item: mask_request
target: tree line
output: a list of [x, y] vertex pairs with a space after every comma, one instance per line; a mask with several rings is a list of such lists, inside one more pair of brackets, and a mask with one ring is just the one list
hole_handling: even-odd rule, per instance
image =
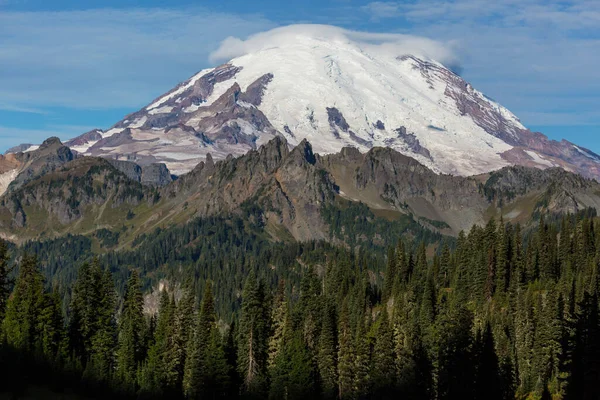
[[110, 393], [127, 398], [252, 398], [289, 399], [312, 398], [335, 399], [592, 399], [599, 398], [600, 352], [599, 297], [600, 227], [592, 216], [581, 215], [550, 219], [542, 216], [536, 228], [524, 233], [519, 226], [493, 220], [459, 235], [456, 241], [436, 249], [424, 243], [415, 247], [401, 240], [389, 250], [384, 265], [372, 265], [375, 259], [344, 251], [304, 265], [299, 282], [284, 279], [272, 285], [266, 266], [256, 266], [248, 272], [242, 291], [233, 294], [228, 312], [220, 312], [214, 293], [219, 287], [209, 278], [201, 288], [190, 278], [179, 293], [162, 290], [157, 314], [145, 313], [142, 278], [131, 269], [122, 296], [118, 296], [113, 275], [98, 262], [82, 264], [67, 298], [47, 289], [35, 258], [24, 254], [17, 262], [18, 275], [13, 283], [5, 248], [0, 246], [0, 308], [3, 364], [19, 359], [27, 369], [40, 364], [60, 373], [61, 385], [76, 388], [77, 392], [87, 396]]

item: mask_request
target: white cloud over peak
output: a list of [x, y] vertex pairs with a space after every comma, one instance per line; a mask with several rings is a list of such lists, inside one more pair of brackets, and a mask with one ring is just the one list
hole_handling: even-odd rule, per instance
[[409, 54], [431, 59], [453, 67], [457, 66], [459, 61], [454, 48], [457, 43], [431, 40], [425, 37], [395, 33], [375, 33], [350, 30], [330, 25], [306, 24], [298, 24], [275, 28], [268, 31], [253, 34], [244, 39], [231, 36], [222, 41], [220, 47], [210, 54], [210, 61], [215, 62], [223, 62], [250, 53], [255, 53], [269, 48], [293, 45], [295, 40], [300, 37], [308, 37], [312, 39], [332, 42], [336, 41], [350, 43], [359, 49], [372, 50], [387, 53], [394, 57]]
[[425, 37], [405, 34], [389, 33], [375, 33], [350, 30], [330, 25], [308, 24], [299, 24], [280, 27], [264, 32], [253, 34], [244, 39], [237, 37], [228, 37], [221, 44], [210, 56], [211, 62], [223, 62], [250, 53], [255, 53], [269, 48], [293, 45], [295, 40], [300, 37], [308, 37], [315, 40], [331, 42], [338, 41], [348, 43], [359, 49], [370, 50], [387, 53], [394, 57], [409, 54], [431, 59], [453, 67], [457, 66], [459, 62], [455, 49], [456, 43], [436, 41]]

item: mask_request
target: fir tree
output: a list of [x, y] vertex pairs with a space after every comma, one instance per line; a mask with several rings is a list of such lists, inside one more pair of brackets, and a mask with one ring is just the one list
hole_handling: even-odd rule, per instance
[[4, 319], [7, 303], [10, 293], [10, 286], [12, 282], [10, 277], [11, 269], [9, 266], [8, 261], [7, 247], [4, 241], [0, 238], [0, 324]]
[[195, 333], [188, 351], [189, 355], [185, 369], [184, 384], [185, 395], [189, 398], [197, 398], [204, 395], [215, 396], [224, 396], [226, 392], [225, 388], [229, 375], [226, 357], [221, 338], [216, 326], [216, 317], [211, 283], [207, 283], [205, 289]]
[[391, 329], [386, 309], [384, 308], [378, 323], [378, 327], [375, 338], [375, 342], [373, 347], [372, 366], [372, 371], [371, 375], [372, 383], [373, 398], [380, 399], [385, 399], [392, 398], [396, 384], [395, 368], [393, 367], [395, 363], [395, 359], [393, 337], [393, 333]]
[[494, 346], [494, 342], [491, 325], [487, 322], [483, 334], [479, 335], [476, 345], [478, 349], [477, 360], [477, 364], [475, 372], [475, 399], [481, 399], [481, 398], [502, 400], [503, 392], [501, 385], [499, 363]]
[[355, 349], [349, 320], [347, 304], [345, 302], [341, 309], [338, 333], [339, 342], [338, 351], [338, 397], [341, 399], [352, 399], [355, 395], [354, 387], [355, 363]]
[[250, 396], [264, 396], [267, 388], [267, 363], [268, 341], [268, 311], [265, 305], [265, 297], [263, 285], [258, 282], [252, 272], [246, 282], [242, 296], [242, 306], [238, 331], [238, 371], [242, 379], [244, 393]]
[[161, 295], [155, 332], [154, 333], [153, 342], [148, 351], [148, 356], [142, 368], [142, 378], [140, 384], [142, 393], [161, 395], [166, 395], [175, 393], [177, 388], [173, 383], [171, 365], [169, 351], [171, 350], [169, 343], [174, 334], [173, 328], [174, 322], [174, 314], [169, 296], [166, 290], [162, 290]]
[[43, 328], [43, 321], [42, 317], [46, 307], [46, 297], [44, 293], [44, 280], [42, 275], [38, 269], [36, 258], [28, 255], [24, 255], [19, 265], [19, 273], [17, 278], [12, 296], [9, 298], [6, 309], [6, 314], [3, 324], [3, 328], [8, 344], [18, 349], [28, 352], [33, 352], [41, 343]]
[[123, 306], [119, 323], [119, 327], [117, 357], [117, 369], [116, 373], [125, 390], [133, 392], [136, 390], [136, 377], [138, 368], [140, 364], [145, 357], [145, 351], [144, 334], [146, 330], [143, 312], [143, 297], [139, 277], [136, 271], [132, 271], [126, 286]]
[[288, 305], [285, 297], [284, 288], [284, 282], [280, 280], [280, 282], [271, 312], [271, 325], [272, 332], [269, 339], [268, 368], [270, 369], [274, 366], [275, 360], [283, 348], [283, 344], [285, 335], [285, 330], [288, 324]]
[[337, 397], [337, 383], [338, 379], [337, 364], [337, 331], [335, 309], [333, 305], [328, 302], [324, 310], [323, 321], [319, 338], [318, 363], [318, 367], [323, 397], [326, 399], [333, 399]]

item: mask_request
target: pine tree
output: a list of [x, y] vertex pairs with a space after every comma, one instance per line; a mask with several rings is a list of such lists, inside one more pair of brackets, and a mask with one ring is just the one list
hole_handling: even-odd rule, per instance
[[387, 255], [387, 267], [384, 278], [383, 295], [383, 301], [387, 300], [391, 295], [393, 291], [394, 283], [396, 280], [398, 272], [398, 263], [395, 256], [396, 256], [393, 247], [389, 247]]
[[373, 348], [372, 365], [372, 371], [371, 375], [372, 381], [373, 398], [380, 399], [385, 399], [392, 398], [396, 384], [395, 368], [393, 367], [395, 363], [395, 359], [393, 337], [393, 333], [390, 326], [386, 308], [384, 308], [380, 318]]
[[352, 399], [355, 395], [354, 387], [355, 363], [355, 349], [349, 321], [348, 310], [347, 303], [343, 303], [341, 311], [338, 332], [339, 341], [338, 352], [338, 397], [341, 399]]
[[242, 296], [242, 306], [238, 334], [238, 370], [243, 382], [243, 392], [250, 396], [264, 396], [267, 388], [267, 363], [268, 341], [268, 311], [265, 305], [264, 287], [258, 281], [252, 272], [246, 281]]
[[498, 231], [496, 237], [496, 250], [497, 248], [496, 257], [497, 255], [496, 263], [496, 281], [495, 285], [497, 291], [503, 294], [508, 290], [510, 279], [509, 253], [507, 234], [507, 229], [502, 218], [498, 226]]
[[370, 377], [371, 357], [370, 347], [363, 321], [359, 321], [354, 339], [355, 352], [354, 353], [354, 364], [353, 387], [353, 392], [361, 398], [365, 398], [370, 393], [370, 389], [371, 375]]
[[319, 338], [318, 363], [318, 367], [323, 397], [326, 399], [333, 399], [337, 397], [337, 382], [338, 378], [337, 369], [337, 339], [336, 335], [337, 331], [336, 321], [335, 308], [329, 301], [324, 309], [323, 321]]
[[99, 373], [104, 379], [112, 369], [113, 359], [112, 350], [114, 346], [116, 331], [114, 312], [116, 304], [116, 298], [112, 277], [109, 271], [103, 271], [97, 259], [90, 265], [86, 263], [80, 268], [78, 277], [73, 287], [71, 299], [71, 316], [68, 328], [69, 334], [69, 341], [72, 351], [85, 367], [93, 357], [97, 365], [89, 367], [87, 376], [94, 379]]
[[103, 381], [111, 379], [115, 364], [115, 360], [114, 353], [117, 336], [117, 328], [115, 319], [116, 297], [113, 280], [110, 271], [104, 270], [100, 275], [99, 281], [93, 283], [93, 294], [97, 301], [93, 303], [95, 307], [90, 310], [95, 316], [93, 319], [92, 335], [90, 341], [89, 360], [84, 373], [84, 378], [99, 381]]
[[436, 380], [436, 390], [438, 398], [456, 398], [465, 399], [472, 398], [473, 392], [473, 379], [475, 372], [473, 368], [473, 359], [471, 351], [472, 343], [471, 331], [473, 322], [473, 316], [464, 306], [447, 313], [441, 314], [437, 322], [436, 330], [438, 334], [433, 345], [432, 353], [436, 355], [434, 361], [437, 365], [435, 372]]
[[207, 282], [194, 335], [188, 349], [189, 354], [185, 368], [184, 383], [184, 390], [187, 398], [196, 398], [210, 394], [224, 393], [223, 382], [228, 379], [228, 373], [226, 359], [220, 336], [216, 326], [216, 317], [211, 284]]
[[288, 305], [285, 297], [284, 288], [284, 282], [280, 280], [280, 282], [271, 312], [271, 325], [272, 332], [269, 339], [268, 366], [270, 370], [273, 366], [278, 355], [283, 350], [283, 343], [285, 335], [285, 330], [288, 323]]
[[197, 320], [196, 305], [196, 297], [191, 282], [187, 282], [184, 288], [182, 297], [177, 305], [174, 318], [175, 322], [175, 336], [178, 341], [176, 346], [179, 350], [180, 358], [177, 362], [178, 367], [177, 370], [178, 378], [177, 376], [178, 388], [182, 385], [185, 373], [185, 367], [187, 363], [188, 352], [194, 336], [195, 326]]
[[64, 361], [67, 357], [68, 353], [67, 349], [66, 334], [62, 312], [62, 306], [59, 293], [55, 290], [53, 293], [45, 295], [44, 308], [40, 317], [41, 335], [41, 340], [42, 352], [46, 359], [50, 361], [58, 364]]
[[136, 377], [138, 368], [140, 364], [145, 357], [145, 351], [144, 334], [146, 330], [143, 312], [143, 297], [139, 277], [136, 271], [132, 271], [126, 286], [124, 301], [119, 323], [119, 327], [117, 357], [117, 376], [126, 391], [133, 392], [136, 390]]
[[440, 259], [439, 282], [439, 286], [443, 288], [448, 287], [450, 283], [451, 265], [451, 259], [450, 250], [446, 242], [443, 247], [442, 252]]
[[142, 393], [161, 395], [170, 395], [176, 393], [177, 388], [173, 382], [173, 373], [170, 369], [172, 365], [170, 361], [172, 358], [169, 353], [172, 350], [169, 344], [174, 335], [174, 312], [167, 290], [162, 290], [161, 295], [156, 326], [154, 333], [153, 342], [148, 351], [148, 356], [142, 368], [142, 378], [140, 384]]
[[24, 255], [19, 265], [19, 273], [17, 278], [12, 296], [9, 298], [6, 309], [6, 314], [3, 324], [3, 329], [8, 343], [14, 347], [23, 351], [29, 352], [33, 352], [41, 343], [43, 329], [42, 322], [43, 324], [42, 316], [46, 307], [46, 298], [44, 292], [44, 280], [42, 275], [38, 268], [36, 258], [28, 255]]
[[10, 293], [11, 278], [10, 277], [11, 269], [8, 264], [8, 260], [7, 247], [4, 241], [0, 238], [0, 324], [4, 319], [7, 303]]
[[503, 391], [501, 385], [499, 363], [498, 358], [495, 351], [494, 342], [491, 325], [487, 322], [483, 334], [479, 335], [479, 339], [475, 345], [478, 349], [477, 360], [477, 364], [475, 374], [475, 399], [481, 399], [481, 398], [502, 400]]

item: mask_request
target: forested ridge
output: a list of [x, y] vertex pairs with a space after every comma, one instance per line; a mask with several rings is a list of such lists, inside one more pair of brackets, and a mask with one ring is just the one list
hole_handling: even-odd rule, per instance
[[[23, 253], [9, 259], [4, 243], [0, 249], [0, 316], [2, 320], [2, 369], [7, 372], [3, 391], [25, 395], [28, 384], [47, 387], [83, 397], [164, 398], [208, 398], [441, 399], [597, 399], [600, 394], [600, 330], [598, 310], [600, 228], [593, 214], [549, 218], [542, 214], [538, 226], [525, 232], [518, 226], [492, 220], [484, 227], [476, 226], [432, 252], [430, 246], [399, 241], [383, 256], [316, 243], [290, 245], [273, 244], [269, 253], [264, 243], [234, 271], [224, 271], [216, 264], [207, 269], [181, 268], [169, 278], [181, 280], [181, 292], [162, 290], [157, 315], [144, 313], [144, 295], [148, 290], [142, 268], [131, 268], [126, 276], [113, 274], [107, 267], [129, 256], [115, 254], [77, 266], [75, 282], [67, 288], [48, 284], [36, 258]], [[189, 250], [200, 252], [189, 259], [211, 256], [210, 244]], [[250, 236], [243, 246], [252, 249], [258, 238]], [[279, 254], [277, 263], [261, 263], [274, 259], [270, 252]], [[205, 238], [204, 233], [189, 238], [191, 242]], [[220, 237], [234, 245], [237, 239]], [[168, 257], [163, 262], [182, 262]]]

